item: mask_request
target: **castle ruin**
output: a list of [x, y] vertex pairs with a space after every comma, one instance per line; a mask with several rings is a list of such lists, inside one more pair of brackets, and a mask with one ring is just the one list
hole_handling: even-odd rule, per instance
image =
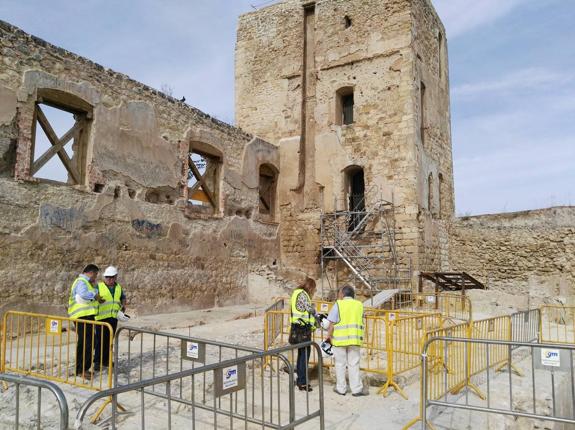
[[[268, 270], [293, 281], [306, 274], [318, 279], [354, 269], [349, 267], [321, 269], [323, 258], [333, 254], [322, 245], [322, 215], [368, 211], [382, 202], [392, 204], [394, 263], [405, 288], [413, 287], [419, 271], [468, 271], [490, 287], [526, 292], [536, 287], [549, 296], [572, 290], [575, 279], [575, 209], [563, 208], [456, 219], [451, 145], [447, 35], [429, 0], [287, 0], [240, 17], [236, 50], [236, 126], [227, 125], [154, 89], [30, 35], [5, 22], [0, 23], [0, 299], [0, 310], [12, 308], [61, 312], [72, 279], [86, 262], [119, 265], [134, 305], [145, 311], [198, 308], [247, 302], [249, 271]], [[56, 109], [73, 118], [69, 129], [57, 134], [47, 112]], [[57, 181], [42, 179], [42, 169], [50, 162], [59, 162], [65, 179]], [[375, 229], [382, 218], [374, 219], [370, 227], [362, 218], [348, 221], [348, 231]], [[51, 144], [42, 150], [36, 140], [43, 132]], [[374, 238], [366, 238], [362, 246], [373, 245]]]

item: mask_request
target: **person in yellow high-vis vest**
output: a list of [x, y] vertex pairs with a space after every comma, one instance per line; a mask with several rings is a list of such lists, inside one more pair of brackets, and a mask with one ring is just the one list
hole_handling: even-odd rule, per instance
[[95, 317], [96, 321], [107, 323], [112, 327], [112, 333], [110, 334], [109, 330], [100, 326], [96, 326], [94, 364], [94, 371], [98, 371], [103, 367], [109, 367], [110, 351], [110, 346], [118, 324], [118, 311], [125, 311], [126, 299], [122, 286], [117, 282], [118, 270], [113, 266], [108, 266], [103, 273], [104, 281], [98, 282], [98, 291], [100, 296], [103, 300], [98, 307], [98, 311]]
[[[311, 300], [316, 290], [316, 284], [314, 280], [308, 277], [304, 282], [293, 291], [290, 301], [290, 330], [299, 332], [301, 337], [297, 343], [305, 342], [311, 340], [311, 334], [316, 326], [316, 311]], [[313, 391], [307, 380], [309, 373], [308, 365], [311, 351], [311, 347], [298, 348], [297, 365], [296, 363], [297, 379], [296, 384], [301, 391]]]
[[92, 375], [88, 372], [92, 364], [93, 347], [92, 343], [93, 335], [93, 324], [82, 321], [93, 321], [97, 312], [98, 304], [101, 299], [98, 292], [94, 286], [99, 270], [97, 266], [93, 264], [88, 264], [83, 271], [74, 281], [71, 287], [68, 303], [68, 316], [76, 321], [75, 323], [77, 336], [76, 359], [76, 364], [75, 369], [76, 375], [89, 379]]
[[335, 363], [336, 381], [336, 393], [343, 395], [347, 394], [346, 368], [348, 372], [350, 388], [353, 396], [363, 396], [368, 394], [363, 391], [363, 386], [360, 374], [360, 350], [363, 340], [364, 331], [363, 314], [363, 304], [354, 298], [355, 294], [353, 287], [347, 285], [340, 290], [339, 298], [330, 311], [327, 318], [330, 323], [328, 330], [326, 341], [332, 343]]

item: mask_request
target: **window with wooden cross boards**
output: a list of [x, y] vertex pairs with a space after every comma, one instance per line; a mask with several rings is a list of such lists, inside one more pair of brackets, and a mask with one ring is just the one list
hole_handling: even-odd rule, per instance
[[40, 102], [35, 105], [32, 139], [32, 159], [30, 165], [30, 176], [44, 181], [74, 185], [84, 183], [86, 145], [88, 134], [88, 129], [91, 113], [71, 109], [47, 102]]
[[188, 203], [193, 206], [197, 206], [210, 208], [215, 212], [218, 207], [218, 183], [219, 169], [221, 165], [221, 158], [219, 157], [195, 150], [190, 150], [188, 157], [188, 163], [189, 167], [188, 176]]

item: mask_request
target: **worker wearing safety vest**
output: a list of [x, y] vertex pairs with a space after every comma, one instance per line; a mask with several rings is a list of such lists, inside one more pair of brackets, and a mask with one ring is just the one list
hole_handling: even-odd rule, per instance
[[88, 372], [92, 364], [92, 354], [93, 324], [85, 321], [93, 321], [97, 313], [98, 303], [102, 300], [94, 286], [99, 270], [97, 266], [93, 264], [89, 264], [84, 268], [83, 273], [78, 276], [74, 281], [71, 287], [68, 303], [68, 316], [75, 320], [76, 332], [78, 337], [76, 351], [76, 366], [75, 371], [77, 375], [87, 379], [91, 379], [91, 374]]
[[118, 324], [118, 318], [122, 316], [125, 309], [126, 300], [124, 292], [121, 285], [117, 281], [118, 269], [113, 266], [108, 266], [103, 273], [104, 281], [98, 282], [98, 291], [103, 300], [98, 307], [98, 311], [95, 317], [96, 321], [107, 323], [112, 327], [112, 334], [107, 327], [100, 325], [96, 326], [94, 363], [94, 371], [98, 371], [103, 367], [108, 367], [109, 365], [111, 343]]
[[[301, 343], [311, 340], [311, 334], [316, 324], [316, 312], [311, 299], [316, 291], [316, 284], [314, 280], [308, 277], [304, 282], [294, 290], [291, 296], [290, 303], [291, 307], [290, 318], [291, 328], [290, 339], [295, 339], [292, 343]], [[307, 379], [309, 372], [308, 366], [311, 347], [298, 348], [297, 364], [296, 365], [297, 378], [296, 383], [299, 389], [303, 391], [312, 391], [311, 387], [308, 383]], [[296, 332], [298, 335], [294, 336]]]
[[344, 286], [339, 293], [339, 299], [332, 308], [327, 318], [330, 323], [327, 335], [326, 342], [331, 342], [335, 361], [336, 381], [336, 393], [343, 395], [347, 394], [346, 373], [346, 367], [348, 372], [350, 389], [354, 397], [367, 395], [363, 390], [363, 386], [360, 375], [360, 350], [363, 339], [364, 330], [363, 321], [363, 304], [354, 298], [355, 294], [352, 286]]

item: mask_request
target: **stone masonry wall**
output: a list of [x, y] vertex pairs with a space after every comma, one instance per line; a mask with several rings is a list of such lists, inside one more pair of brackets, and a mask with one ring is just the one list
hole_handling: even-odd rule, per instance
[[545, 209], [513, 213], [465, 217], [454, 220], [449, 229], [451, 270], [466, 271], [485, 283], [489, 288], [519, 294], [528, 293], [542, 297], [571, 296], [575, 293], [575, 207], [558, 207]]
[[[272, 264], [278, 257], [278, 224], [259, 221], [258, 168], [263, 162], [280, 169], [279, 152], [275, 146], [256, 138], [129, 78], [29, 35], [0, 20], [0, 311], [9, 308], [64, 311], [71, 282], [85, 264], [92, 262], [102, 267], [112, 264], [120, 268], [120, 281], [127, 291], [129, 306], [143, 312], [205, 307], [246, 301], [249, 265]], [[30, 177], [35, 103], [46, 99], [63, 104], [71, 100], [91, 109], [85, 148], [86, 160], [79, 185], [57, 185]], [[192, 209], [187, 199], [188, 153], [190, 147], [210, 150], [221, 156], [218, 178], [217, 210], [212, 214]]]
[[414, 48], [416, 54], [415, 71], [417, 91], [415, 100], [419, 129], [417, 135], [418, 182], [420, 239], [419, 244], [420, 263], [418, 269], [424, 271], [446, 270], [448, 266], [448, 244], [446, 226], [454, 214], [453, 168], [451, 141], [449, 87], [449, 79], [445, 30], [437, 14], [429, 0], [417, 0], [412, 3]]
[[[403, 0], [320, 0], [316, 2], [313, 15], [313, 32], [304, 36], [304, 6], [309, 2], [288, 0], [240, 17], [236, 54], [236, 120], [239, 126], [279, 145], [283, 169], [279, 185], [282, 263], [293, 268], [317, 271], [319, 247], [319, 217], [321, 213], [344, 209], [346, 205], [346, 167], [359, 166], [364, 169], [367, 206], [382, 198], [395, 203], [398, 232], [397, 245], [404, 262], [411, 256], [416, 267], [421, 256], [422, 225], [420, 221], [426, 200], [419, 170], [439, 169], [439, 161], [431, 161], [431, 150], [416, 147], [419, 132], [418, 111], [418, 83], [415, 74], [421, 69], [428, 73], [426, 66], [420, 66], [411, 40], [431, 40], [433, 36], [426, 34], [442, 25], [431, 8], [433, 22], [419, 28], [420, 15], [428, 14], [428, 4]], [[343, 87], [354, 88], [354, 124], [339, 126], [336, 116], [336, 92]], [[429, 96], [435, 100], [428, 109], [448, 109], [448, 79], [446, 74], [441, 84]], [[430, 117], [430, 121], [441, 134], [440, 148], [450, 145], [448, 115]], [[444, 163], [449, 186], [445, 194], [452, 192], [450, 147]], [[302, 168], [301, 155], [302, 137], [305, 138], [305, 184], [300, 189]], [[302, 111], [304, 85], [307, 91], [306, 112]], [[423, 61], [430, 64], [437, 52], [431, 52]], [[437, 228], [426, 229], [425, 236], [435, 236]], [[304, 46], [307, 37], [307, 55], [312, 57], [304, 63]], [[304, 113], [308, 116], [303, 137], [302, 117]], [[445, 213], [452, 211], [452, 205], [445, 205]], [[310, 68], [304, 80], [304, 67]], [[412, 8], [422, 8], [417, 14]]]

